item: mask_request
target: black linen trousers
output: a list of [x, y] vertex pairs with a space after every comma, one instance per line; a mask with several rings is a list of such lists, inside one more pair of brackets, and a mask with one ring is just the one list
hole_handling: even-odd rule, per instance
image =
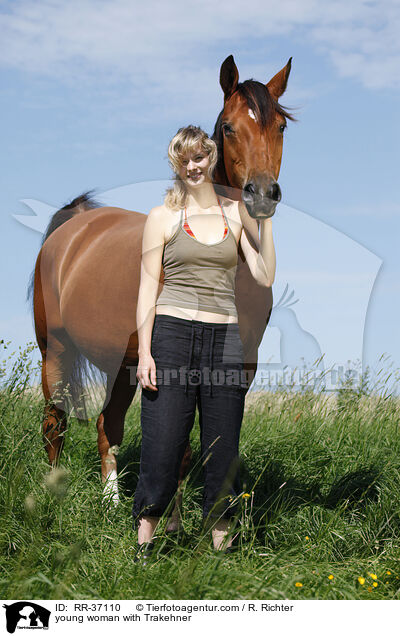
[[139, 477], [134, 499], [133, 510], [134, 524], [142, 515], [159, 517], [165, 512], [176, 493], [181, 462], [189, 439], [198, 405], [201, 440], [201, 448], [204, 477], [203, 508], [203, 519], [230, 518], [236, 513], [236, 507], [232, 502], [241, 492], [238, 448], [247, 385], [243, 376], [243, 349], [237, 323], [222, 324], [183, 319], [162, 314], [156, 315], [152, 335], [151, 350], [156, 366], [158, 392], [142, 388], [141, 413], [142, 441]]

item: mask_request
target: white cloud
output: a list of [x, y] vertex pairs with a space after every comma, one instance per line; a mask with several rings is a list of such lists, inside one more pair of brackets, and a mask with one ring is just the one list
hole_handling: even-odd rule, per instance
[[400, 28], [400, 6], [397, 0], [360, 0], [354, 3], [349, 3], [348, 9], [354, 13], [346, 16], [342, 12], [343, 6], [340, 1], [340, 10], [337, 15], [328, 20], [324, 19], [312, 28], [312, 35], [315, 42], [320, 43], [321, 49], [328, 54], [340, 76], [358, 79], [364, 86], [371, 89], [390, 88], [398, 88], [400, 84], [400, 44], [398, 35]]
[[[253, 38], [265, 38], [266, 44], [285, 35], [310, 44], [330, 58], [339, 75], [356, 79], [369, 88], [396, 87], [400, 86], [400, 46], [398, 36], [400, 24], [400, 7], [397, 0], [333, 0], [324, 3], [319, 0], [254, 0], [244, 10], [241, 0], [204, 1], [190, 4], [182, 0], [167, 3], [154, 0], [142, 3], [125, 0], [72, 0], [67, 3], [62, 0], [21, 0], [6, 5], [7, 10], [0, 14], [0, 58], [2, 66], [45, 76], [60, 77], [69, 82], [82, 79], [113, 83], [125, 79], [139, 91], [148, 88], [150, 94], [171, 94], [177, 90], [195, 87], [211, 74], [215, 80], [215, 51], [217, 46], [236, 47], [250, 48]], [[203, 76], [197, 75], [200, 67]]]

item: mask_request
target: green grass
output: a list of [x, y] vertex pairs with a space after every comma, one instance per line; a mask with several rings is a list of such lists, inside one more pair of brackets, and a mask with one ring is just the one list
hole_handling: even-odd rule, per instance
[[391, 395], [368, 394], [364, 386], [342, 388], [336, 398], [307, 391], [248, 394], [241, 438], [242, 474], [246, 496], [241, 498], [239, 551], [226, 557], [212, 551], [210, 536], [201, 529], [201, 468], [197, 419], [192, 435], [193, 469], [185, 484], [182, 517], [185, 535], [179, 544], [159, 531], [158, 549], [147, 569], [132, 562], [137, 538], [131, 526], [131, 506], [139, 468], [140, 446], [140, 402], [137, 395], [127, 415], [124, 440], [118, 457], [121, 502], [116, 510], [103, 508], [95, 421], [83, 424], [70, 420], [59, 471], [49, 478], [50, 471], [41, 441], [42, 396], [31, 388], [32, 368], [29, 350], [20, 353], [0, 394], [0, 445], [2, 461], [0, 465], [0, 597], [8, 599], [400, 599], [400, 453], [399, 400]]

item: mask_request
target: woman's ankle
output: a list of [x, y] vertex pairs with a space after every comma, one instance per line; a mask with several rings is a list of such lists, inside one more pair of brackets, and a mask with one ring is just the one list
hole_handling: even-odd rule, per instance
[[215, 550], [223, 550], [231, 546], [232, 542], [232, 537], [230, 533], [230, 521], [226, 519], [221, 519], [217, 521], [212, 530], [212, 534], [213, 546]]
[[138, 544], [141, 545], [144, 543], [151, 543], [157, 526], [159, 521], [159, 517], [154, 517], [144, 516], [139, 519], [138, 525]]

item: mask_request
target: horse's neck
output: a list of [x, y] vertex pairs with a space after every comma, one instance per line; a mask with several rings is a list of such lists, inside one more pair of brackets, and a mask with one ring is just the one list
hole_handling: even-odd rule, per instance
[[229, 183], [228, 178], [226, 174], [224, 164], [219, 162], [218, 162], [214, 172], [213, 178], [214, 186], [218, 195], [224, 196], [233, 200], [241, 200], [241, 188], [233, 186]]

